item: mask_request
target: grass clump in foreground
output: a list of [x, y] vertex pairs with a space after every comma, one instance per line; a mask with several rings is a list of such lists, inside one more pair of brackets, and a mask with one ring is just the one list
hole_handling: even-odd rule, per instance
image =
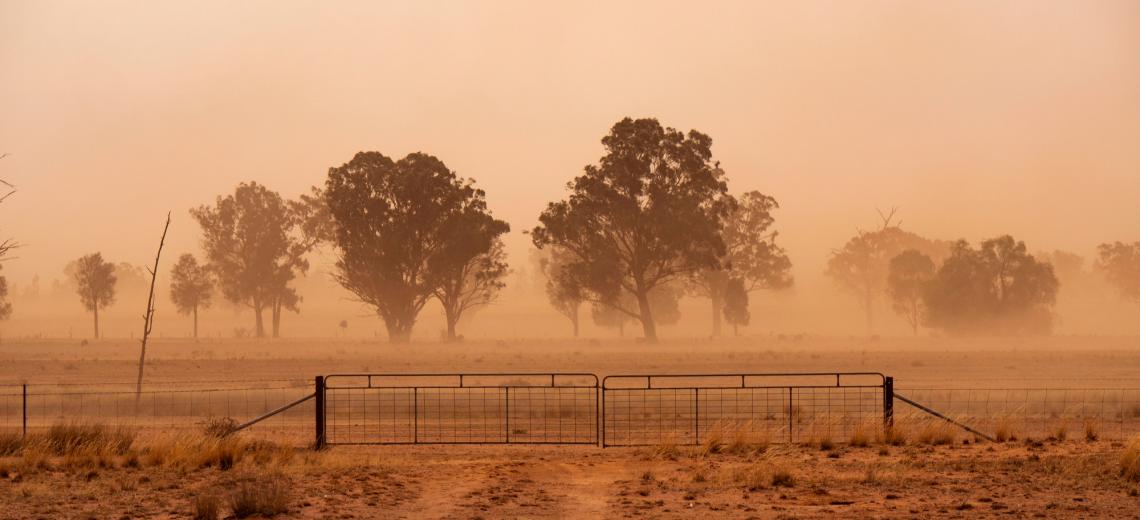
[[1140, 436], [1134, 436], [1125, 448], [1120, 457], [1120, 472], [1122, 477], [1127, 480], [1133, 482], [1140, 482]]
[[235, 518], [245, 518], [253, 516], [271, 517], [288, 512], [289, 499], [289, 483], [286, 477], [278, 472], [252, 474], [238, 481], [228, 495], [228, 503]]

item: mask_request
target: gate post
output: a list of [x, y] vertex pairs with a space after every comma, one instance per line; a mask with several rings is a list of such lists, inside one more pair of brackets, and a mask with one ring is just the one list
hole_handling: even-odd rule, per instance
[[884, 427], [888, 428], [893, 426], [893, 406], [894, 398], [893, 377], [889, 376], [885, 376], [883, 384], [883, 415]]
[[320, 450], [326, 447], [327, 443], [325, 427], [326, 426], [325, 415], [325, 383], [324, 376], [315, 376], [315, 438], [314, 449]]

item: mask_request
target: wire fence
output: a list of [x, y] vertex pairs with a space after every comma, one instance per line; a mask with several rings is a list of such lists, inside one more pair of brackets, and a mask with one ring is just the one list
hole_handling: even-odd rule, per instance
[[[142, 433], [174, 433], [202, 430], [212, 419], [229, 418], [239, 422], [251, 419], [312, 393], [313, 383], [302, 381], [261, 381], [236, 383], [231, 386], [205, 387], [201, 382], [182, 385], [147, 384], [147, 389], [140, 393], [126, 389], [125, 385], [106, 383], [94, 387], [63, 384], [0, 385], [0, 432], [33, 434], [57, 424], [92, 423], [128, 427]], [[315, 410], [311, 402], [302, 404], [275, 415], [253, 427], [258, 434], [281, 440], [298, 440], [311, 441]]]
[[876, 373], [828, 373], [824, 374], [765, 374], [610, 376], [604, 379], [603, 444], [607, 446], [634, 446], [668, 444], [693, 445], [730, 436], [746, 441], [785, 442], [803, 442], [811, 439], [850, 435], [857, 429], [882, 427], [889, 405], [884, 398], [887, 377]]
[[[730, 434], [778, 442], [810, 442], [815, 438], [843, 439], [859, 429], [883, 424], [887, 403], [882, 382], [822, 380], [807, 381], [758, 375], [664, 376], [610, 376], [600, 385], [590, 378], [543, 375], [467, 375], [460, 381], [438, 379], [453, 376], [337, 376], [325, 390], [325, 434], [330, 444], [493, 443], [601, 444], [611, 446], [666, 444], [700, 444], [712, 436]], [[194, 432], [216, 418], [248, 421], [316, 392], [313, 381], [294, 379], [148, 382], [143, 393], [135, 394], [132, 383], [70, 383], [0, 385], [0, 433], [33, 434], [57, 424], [96, 423], [133, 428], [142, 434]], [[1080, 388], [1042, 385], [969, 387], [965, 384], [930, 386], [895, 384], [893, 391], [984, 433], [1036, 438], [1059, 437], [1082, 438], [1087, 434], [1114, 441], [1140, 434], [1140, 386], [1128, 387], [1125, 380], [1087, 381]], [[249, 429], [256, 436], [303, 446], [313, 442], [317, 411], [312, 399], [275, 414]], [[893, 404], [896, 418], [928, 417], [904, 404]]]
[[591, 374], [373, 374], [369, 375], [332, 375], [325, 378], [325, 440], [329, 444], [595, 444], [598, 440], [598, 389], [596, 377]]
[[1140, 433], [1140, 388], [1054, 388], [1045, 387], [1023, 388], [938, 388], [896, 387], [898, 393], [978, 430], [989, 433], [1003, 430], [1015, 436], [1038, 438], [1093, 435], [1109, 439], [1121, 440]]

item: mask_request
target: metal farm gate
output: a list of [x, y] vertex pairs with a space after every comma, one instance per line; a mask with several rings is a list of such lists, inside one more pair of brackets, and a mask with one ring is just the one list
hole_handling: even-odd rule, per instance
[[603, 378], [602, 446], [637, 446], [667, 444], [696, 445], [716, 434], [727, 441], [736, 438], [748, 441], [792, 442], [809, 440], [816, 435], [829, 438], [848, 435], [860, 427], [877, 429], [893, 420], [893, 381], [880, 373], [772, 373], [766, 374], [646, 375], [616, 375]]
[[354, 374], [332, 375], [317, 379], [317, 446], [360, 444], [597, 444], [599, 437], [598, 411], [599, 395], [598, 378], [592, 374], [558, 373], [471, 373], [467, 374]]

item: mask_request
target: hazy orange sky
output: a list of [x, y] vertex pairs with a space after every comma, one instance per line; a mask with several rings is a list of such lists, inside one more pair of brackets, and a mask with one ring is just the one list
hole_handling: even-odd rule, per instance
[[524, 262], [525, 235], [546, 202], [564, 196], [564, 183], [601, 155], [599, 140], [618, 118], [652, 116], [671, 126], [709, 133], [735, 193], [757, 188], [782, 202], [777, 222], [802, 282], [818, 279], [828, 252], [859, 227], [875, 225], [875, 207], [901, 206], [903, 226], [930, 237], [977, 239], [1008, 232], [1029, 242], [1031, 250], [1065, 248], [1087, 255], [1103, 240], [1140, 240], [1140, 1], [771, 2], [612, 2], [551, 4], [530, 2], [65, 2], [0, 0], [0, 153], [0, 174], [21, 190], [0, 207], [0, 232], [28, 244], [3, 270], [19, 284], [38, 272], [47, 284], [70, 259], [99, 249], [108, 259], [143, 264], [152, 258], [165, 211], [173, 210], [169, 255], [198, 250], [198, 231], [186, 210], [231, 190], [240, 181], [255, 179], [291, 197], [322, 181], [328, 169], [366, 148], [398, 157], [413, 151], [431, 152], [487, 190], [492, 209], [515, 228], [509, 243], [517, 263]]

